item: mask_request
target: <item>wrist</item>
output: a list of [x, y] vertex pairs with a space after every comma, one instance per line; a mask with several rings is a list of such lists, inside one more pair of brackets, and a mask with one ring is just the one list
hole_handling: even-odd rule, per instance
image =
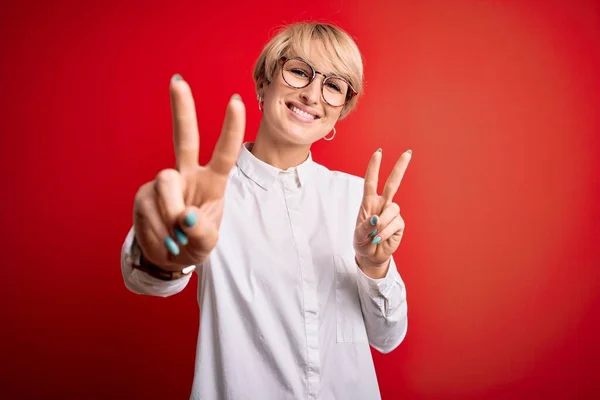
[[355, 256], [355, 261], [357, 265], [362, 271], [364, 274], [373, 279], [380, 279], [385, 277], [389, 269], [391, 257], [384, 262], [379, 264], [370, 262], [366, 257]]
[[188, 275], [195, 270], [195, 266], [190, 266], [174, 271], [165, 269], [160, 266], [153, 263], [145, 257], [138, 243], [134, 238], [131, 251], [132, 257], [132, 268], [139, 270], [157, 279], [165, 281], [170, 281], [182, 278]]

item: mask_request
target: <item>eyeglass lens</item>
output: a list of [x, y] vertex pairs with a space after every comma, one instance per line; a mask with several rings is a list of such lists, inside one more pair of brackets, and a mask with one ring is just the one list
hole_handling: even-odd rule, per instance
[[[307, 86], [311, 83], [313, 76], [313, 71], [310, 65], [301, 60], [295, 59], [288, 59], [283, 66], [283, 78], [289, 85], [295, 88], [302, 88]], [[322, 93], [326, 102], [333, 106], [341, 106], [345, 104], [349, 87], [347, 82], [342, 79], [334, 77], [327, 77], [322, 84]]]

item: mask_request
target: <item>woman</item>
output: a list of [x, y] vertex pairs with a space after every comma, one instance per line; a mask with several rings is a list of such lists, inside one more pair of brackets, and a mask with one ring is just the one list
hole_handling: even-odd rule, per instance
[[243, 143], [246, 110], [239, 96], [234, 95], [228, 105], [221, 134], [208, 166], [198, 166], [199, 140], [194, 103], [189, 85], [177, 74], [170, 83], [177, 168], [160, 171], [156, 179], [141, 186], [135, 200], [133, 225], [122, 248], [122, 272], [126, 286], [135, 293], [159, 296], [172, 296], [185, 288], [194, 269], [199, 275], [200, 325], [192, 399], [375, 399], [380, 397], [369, 345], [381, 352], [391, 352], [403, 340], [407, 327], [407, 310], [404, 286], [392, 257], [400, 242], [405, 225], [393, 200], [412, 153], [401, 154], [380, 197], [377, 193], [378, 172], [382, 153], [375, 150], [368, 165], [365, 179], [326, 169], [311, 159], [310, 146], [319, 139], [334, 139], [336, 122], [348, 116], [356, 105], [362, 89], [363, 70], [361, 56], [353, 40], [342, 29], [326, 24], [303, 23], [287, 26], [268, 43], [256, 63], [254, 75], [261, 120], [255, 143]]

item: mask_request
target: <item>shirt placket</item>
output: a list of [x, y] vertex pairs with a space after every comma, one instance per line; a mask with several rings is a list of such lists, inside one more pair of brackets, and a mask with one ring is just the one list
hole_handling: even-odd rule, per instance
[[317, 399], [320, 378], [319, 332], [318, 331], [319, 323], [318, 300], [316, 278], [308, 236], [304, 222], [306, 216], [302, 213], [300, 205], [300, 189], [296, 174], [292, 172], [282, 172], [279, 176], [283, 191], [292, 231], [297, 251], [297, 257], [302, 279], [304, 326], [305, 330], [307, 351], [305, 370], [307, 385], [307, 399]]

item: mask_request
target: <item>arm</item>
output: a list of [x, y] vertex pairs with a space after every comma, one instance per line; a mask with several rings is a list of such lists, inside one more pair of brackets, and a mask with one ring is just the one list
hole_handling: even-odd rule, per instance
[[121, 268], [122, 274], [126, 288], [132, 292], [137, 294], [161, 297], [166, 297], [171, 296], [180, 292], [186, 287], [191, 277], [191, 272], [178, 279], [167, 281], [156, 278], [141, 270], [132, 267], [134, 263], [139, 263], [139, 257], [141, 252], [134, 239], [134, 231], [132, 227], [126, 237], [121, 250]]
[[407, 306], [405, 286], [397, 270], [393, 257], [390, 257], [389, 266], [386, 273], [380, 278], [375, 278], [367, 275], [370, 271], [357, 265], [358, 291], [364, 320], [370, 345], [382, 353], [388, 353], [395, 349], [403, 340], [407, 331]]
[[239, 95], [233, 95], [228, 104], [222, 130], [210, 161], [205, 167], [198, 164], [199, 138], [194, 101], [189, 84], [176, 74], [171, 81], [170, 87], [173, 123], [173, 140], [176, 159], [176, 168], [162, 169], [154, 179], [143, 184], [136, 193], [134, 202], [133, 225], [124, 242], [121, 251], [121, 270], [126, 287], [134, 293], [165, 297], [178, 293], [185, 288], [190, 278], [189, 274], [195, 266], [208, 265], [209, 254], [216, 245], [222, 216], [225, 192], [229, 178], [242, 146], [245, 128], [245, 107]]
[[400, 244], [405, 228], [404, 221], [400, 214], [400, 208], [393, 200], [412, 155], [410, 150], [403, 153], [396, 163], [384, 187], [382, 195], [377, 194], [379, 168], [381, 163], [381, 151], [377, 150], [372, 156], [368, 166], [364, 182], [363, 195], [355, 228], [353, 242], [361, 307], [370, 344], [380, 352], [387, 353], [396, 348], [405, 337], [407, 329], [407, 307], [405, 286], [397, 270], [393, 257]]

